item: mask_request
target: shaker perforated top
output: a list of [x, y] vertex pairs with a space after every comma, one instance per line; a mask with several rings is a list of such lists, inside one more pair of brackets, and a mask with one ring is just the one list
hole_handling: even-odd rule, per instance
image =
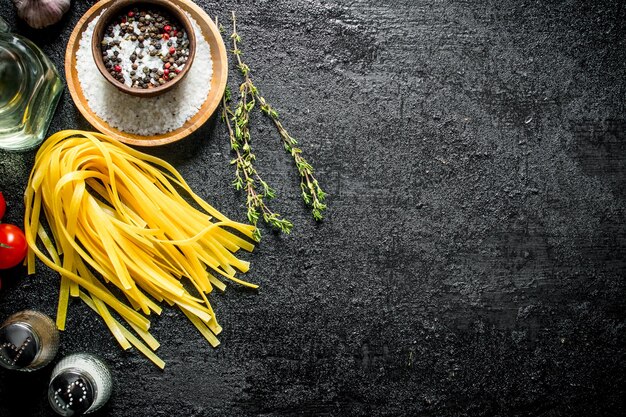
[[29, 326], [22, 323], [12, 323], [0, 329], [0, 364], [6, 368], [11, 369], [23, 369], [28, 367], [35, 359], [39, 351], [39, 339]]
[[79, 370], [68, 370], [54, 377], [49, 386], [49, 392], [48, 396], [51, 407], [60, 415], [69, 417], [82, 415], [90, 408], [94, 401], [95, 395], [95, 389], [93, 381], [83, 372]]

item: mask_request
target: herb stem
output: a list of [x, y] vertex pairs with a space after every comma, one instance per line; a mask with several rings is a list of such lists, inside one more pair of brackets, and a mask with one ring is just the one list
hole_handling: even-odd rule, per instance
[[[320, 186], [318, 181], [315, 177], [313, 168], [302, 155], [302, 149], [297, 147], [298, 143], [287, 131], [282, 124], [277, 113], [261, 95], [251, 79], [249, 66], [243, 62], [242, 55], [239, 45], [241, 38], [237, 31], [235, 12], [232, 13], [233, 32], [231, 36], [233, 47], [232, 53], [236, 56], [237, 66], [245, 80], [240, 87], [241, 101], [246, 112], [246, 118], [258, 100], [260, 111], [271, 119], [278, 132], [281, 137], [285, 151], [291, 155], [297, 168], [300, 178], [301, 195], [306, 205], [311, 207], [313, 216], [318, 222], [323, 219], [323, 213], [327, 207], [324, 202], [327, 196]], [[248, 95], [252, 100], [248, 103]], [[247, 122], [247, 118], [245, 128], [247, 129]]]
[[[265, 198], [270, 199], [275, 196], [274, 190], [261, 178], [253, 164], [255, 157], [250, 151], [249, 134], [247, 127], [247, 112], [241, 110], [246, 108], [242, 101], [234, 112], [230, 107], [231, 93], [227, 88], [222, 99], [222, 117], [227, 127], [231, 148], [235, 154], [235, 158], [230, 163], [236, 166], [235, 180], [232, 185], [238, 190], [245, 189], [247, 196], [246, 200], [247, 214], [248, 219], [255, 227], [253, 236], [255, 240], [260, 241], [261, 233], [257, 225], [260, 215], [268, 225], [285, 233], [289, 233], [293, 226], [291, 222], [280, 217], [278, 213], [273, 212], [266, 204]], [[257, 184], [261, 185], [262, 193], [257, 192]]]

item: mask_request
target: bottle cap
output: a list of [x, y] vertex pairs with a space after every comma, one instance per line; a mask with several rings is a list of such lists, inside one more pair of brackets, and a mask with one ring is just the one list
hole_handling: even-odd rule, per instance
[[91, 406], [94, 400], [94, 389], [93, 384], [88, 377], [78, 370], [66, 370], [53, 378], [49, 385], [48, 394], [48, 398], [51, 406], [58, 415], [69, 417], [83, 415]]
[[9, 369], [22, 369], [28, 367], [36, 358], [40, 348], [38, 338], [30, 327], [22, 323], [13, 323], [0, 328], [0, 365]]

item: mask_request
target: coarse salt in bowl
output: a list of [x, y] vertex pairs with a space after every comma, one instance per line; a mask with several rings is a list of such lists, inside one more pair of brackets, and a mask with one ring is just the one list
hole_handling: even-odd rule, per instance
[[[124, 93], [139, 97], [153, 97], [170, 90], [186, 76], [195, 56], [196, 42], [193, 28], [185, 12], [175, 4], [167, 0], [117, 0], [103, 12], [94, 29], [91, 46], [93, 58], [98, 69], [108, 82]], [[172, 25], [179, 25], [184, 31], [185, 39], [176, 32], [167, 32], [155, 17], [145, 13], [148, 9], [157, 11], [159, 18], [166, 16], [172, 18]], [[152, 37], [148, 36], [148, 32], [143, 33], [140, 29], [147, 29], [149, 24], [156, 31], [151, 33]], [[125, 31], [116, 20], [124, 13], [121, 23], [129, 30]], [[188, 45], [183, 53], [181, 45]], [[111, 60], [117, 60], [113, 66]], [[105, 50], [103, 44], [107, 45]]]
[[194, 61], [187, 76], [174, 88], [163, 94], [147, 98], [133, 96], [122, 92], [104, 78], [97, 68], [91, 52], [92, 37], [95, 26], [103, 12], [118, 0], [99, 0], [80, 19], [73, 30], [66, 47], [64, 68], [69, 92], [78, 110], [95, 129], [127, 144], [145, 147], [161, 146], [181, 140], [196, 132], [216, 111], [221, 103], [228, 76], [227, 50], [218, 27], [206, 10], [195, 3], [187, 0], [169, 0], [183, 9], [193, 26], [196, 39], [196, 51]]

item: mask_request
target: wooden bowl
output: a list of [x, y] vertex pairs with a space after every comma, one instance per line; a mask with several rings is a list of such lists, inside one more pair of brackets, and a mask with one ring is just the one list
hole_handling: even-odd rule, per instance
[[[117, 0], [108, 8], [102, 14], [95, 26], [93, 34], [91, 47], [94, 60], [99, 71], [106, 79], [118, 89], [123, 92], [134, 96], [143, 97], [153, 97], [168, 91], [184, 78], [192, 64], [195, 54], [196, 42], [193, 28], [189, 20], [183, 10], [174, 3], [168, 0]], [[110, 74], [105, 65], [102, 54], [101, 43], [107, 28], [111, 22], [117, 18], [124, 12], [131, 8], [148, 8], [164, 12], [169, 15], [183, 27], [187, 34], [189, 42], [189, 52], [188, 59], [180, 73], [173, 79], [160, 86], [151, 88], [142, 88], [130, 87], [116, 79]]]
[[214, 114], [220, 103], [227, 83], [228, 71], [228, 61], [225, 44], [217, 26], [202, 8], [190, 0], [169, 0], [186, 12], [198, 23], [203, 35], [210, 47], [213, 70], [209, 94], [199, 111], [179, 128], [163, 134], [146, 136], [129, 133], [113, 127], [91, 110], [86, 99], [79, 80], [76, 67], [76, 53], [79, 48], [79, 43], [89, 23], [101, 14], [103, 10], [120, 0], [102, 0], [97, 2], [84, 14], [76, 25], [68, 41], [65, 54], [65, 75], [68, 89], [76, 107], [86, 120], [97, 130], [128, 145], [148, 147], [164, 145], [181, 140], [196, 131]]

